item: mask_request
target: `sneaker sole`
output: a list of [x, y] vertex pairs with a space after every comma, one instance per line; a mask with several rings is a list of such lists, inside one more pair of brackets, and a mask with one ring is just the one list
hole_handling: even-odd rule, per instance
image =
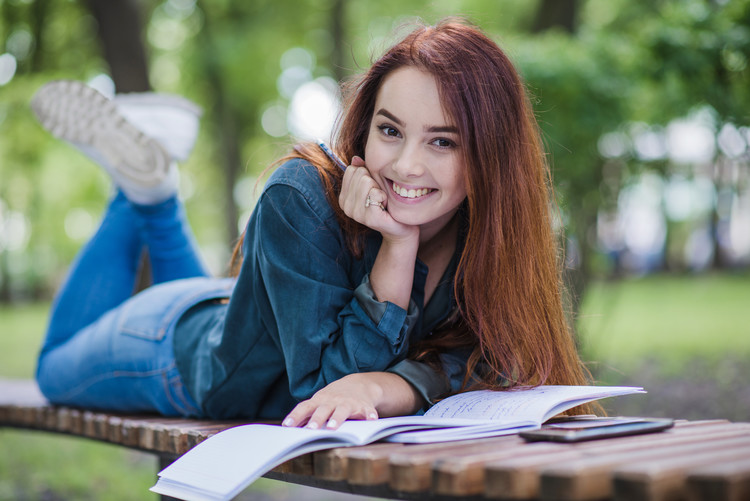
[[106, 161], [105, 169], [115, 169], [109, 174], [116, 180], [123, 178], [144, 187], [154, 187], [166, 178], [171, 161], [167, 152], [157, 141], [144, 134], [120, 115], [114, 103], [96, 90], [80, 82], [60, 80], [48, 83], [39, 89], [32, 99], [31, 108], [44, 128], [56, 137], [81, 146], [92, 148], [102, 155]]

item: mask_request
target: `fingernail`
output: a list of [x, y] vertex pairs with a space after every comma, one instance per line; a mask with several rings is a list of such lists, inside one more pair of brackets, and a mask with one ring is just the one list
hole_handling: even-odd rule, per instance
[[311, 429], [317, 429], [319, 426], [317, 422], [310, 422], [306, 427], [306, 428]]
[[359, 166], [364, 165], [365, 162], [364, 161], [361, 157], [355, 155], [355, 156], [352, 157], [351, 165]]
[[294, 419], [290, 417], [288, 417], [282, 422], [282, 426], [284, 426], [289, 427], [294, 426]]
[[376, 413], [371, 413], [368, 415], [368, 419], [371, 420], [376, 420], [378, 417]]
[[327, 423], [327, 428], [336, 428], [337, 426], [337, 421], [333, 419], [330, 419]]

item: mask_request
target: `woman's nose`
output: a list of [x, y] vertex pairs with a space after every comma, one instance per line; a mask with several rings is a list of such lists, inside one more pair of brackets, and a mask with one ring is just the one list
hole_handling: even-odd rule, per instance
[[403, 144], [405, 145], [400, 149], [393, 163], [393, 170], [403, 179], [420, 177], [424, 172], [424, 159], [421, 150], [418, 145]]

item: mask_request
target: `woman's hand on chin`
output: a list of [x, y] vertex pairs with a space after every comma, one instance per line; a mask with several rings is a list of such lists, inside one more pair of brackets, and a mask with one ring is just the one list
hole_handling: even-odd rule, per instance
[[339, 204], [346, 215], [358, 222], [382, 234], [384, 240], [396, 242], [419, 238], [419, 227], [402, 224], [395, 220], [387, 210], [387, 195], [373, 178], [360, 157], [356, 156], [352, 158], [352, 164], [347, 168], [342, 181], [342, 187], [339, 197]]

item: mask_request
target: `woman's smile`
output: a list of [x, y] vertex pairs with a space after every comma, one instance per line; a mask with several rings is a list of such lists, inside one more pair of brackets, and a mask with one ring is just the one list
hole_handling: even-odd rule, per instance
[[436, 190], [429, 188], [417, 188], [406, 185], [398, 184], [394, 181], [388, 179], [392, 192], [396, 195], [401, 198], [413, 200], [425, 198], [425, 196], [434, 192]]

